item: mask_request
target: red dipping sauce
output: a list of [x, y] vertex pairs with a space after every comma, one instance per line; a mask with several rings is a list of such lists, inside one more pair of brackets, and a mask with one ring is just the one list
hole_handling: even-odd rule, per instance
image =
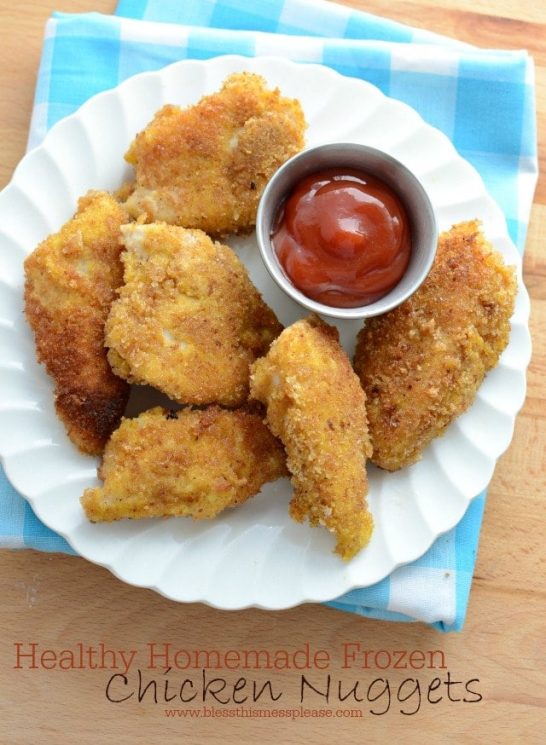
[[401, 279], [407, 267], [411, 251], [411, 237], [408, 216], [400, 199], [384, 182], [361, 171], [344, 168], [323, 170], [306, 177], [296, 185], [286, 201], [272, 233], [273, 248], [286, 274], [294, 286], [308, 297], [331, 307], [351, 308], [369, 304], [387, 294]]

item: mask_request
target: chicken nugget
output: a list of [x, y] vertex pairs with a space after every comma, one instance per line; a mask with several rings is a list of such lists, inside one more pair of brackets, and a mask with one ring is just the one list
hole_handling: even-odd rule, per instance
[[128, 398], [129, 390], [127, 383], [115, 375], [108, 364], [104, 342], [104, 325], [116, 289], [122, 281], [122, 266], [120, 260], [119, 229], [128, 218], [125, 211], [108, 193], [90, 192], [80, 199], [77, 214], [55, 234], [43, 241], [25, 261], [25, 310], [27, 319], [34, 332], [38, 357], [55, 381], [55, 403], [57, 414], [65, 425], [70, 438], [84, 453], [99, 454], [113, 430], [118, 426]]
[[245, 72], [229, 75], [220, 91], [202, 98], [197, 104], [184, 109], [173, 105], [163, 106], [144, 130], [137, 135], [125, 157], [135, 168], [135, 187], [126, 204], [129, 213], [136, 218], [144, 214], [147, 221], [162, 221], [188, 228], [199, 228], [216, 237], [233, 232], [248, 231], [255, 223], [258, 202], [268, 180], [285, 161], [303, 148], [304, 118], [299, 101], [282, 97], [278, 89], [269, 90], [261, 76]]
[[486, 373], [493, 368], [507, 345], [517, 286], [513, 269], [504, 265], [502, 258], [486, 240], [476, 220], [458, 224], [440, 236], [436, 258], [430, 274], [415, 294], [403, 304], [386, 315], [368, 320], [358, 336], [354, 365], [366, 392], [370, 435], [373, 447], [372, 461], [382, 468], [392, 471], [419, 461], [427, 444], [444, 432], [450, 423], [471, 405]]
[[267, 351], [271, 342], [283, 328], [251, 282], [244, 266], [229, 247], [214, 242], [202, 231], [155, 223], [146, 225], [129, 224], [122, 228], [123, 240], [127, 249], [123, 254], [125, 284], [120, 288], [119, 297], [113, 304], [106, 325], [106, 343], [109, 348], [109, 359], [115, 372], [131, 382], [152, 385], [180, 403], [200, 405], [218, 403], [228, 406], [239, 406], [247, 400], [249, 385], [249, 364]]
[[373, 520], [366, 503], [368, 487], [365, 462], [371, 451], [367, 430], [365, 395], [347, 357], [340, 345], [337, 330], [324, 323], [318, 317], [312, 316], [287, 328], [272, 345], [268, 355], [253, 364], [251, 379], [251, 395], [266, 405], [268, 423], [273, 433], [280, 438], [286, 448], [288, 468], [292, 475], [294, 494], [290, 506], [290, 515], [300, 523], [307, 517], [311, 525], [325, 525], [335, 536], [337, 541], [336, 552], [347, 561], [368, 543], [373, 529]]
[[124, 419], [107, 444], [98, 476], [105, 482], [102, 487], [85, 489], [81, 502], [87, 516], [92, 522], [117, 520], [123, 518], [142, 518], [172, 516], [190, 516], [196, 519], [211, 519], [224, 509], [240, 504], [256, 494], [265, 483], [287, 475], [284, 450], [258, 416], [241, 410], [229, 411], [216, 407], [200, 410], [187, 409], [175, 412], [157, 406], [133, 419]]

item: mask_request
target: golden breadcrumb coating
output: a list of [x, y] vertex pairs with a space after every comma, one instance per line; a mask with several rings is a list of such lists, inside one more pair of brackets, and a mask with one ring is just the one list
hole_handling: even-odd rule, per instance
[[123, 240], [127, 249], [123, 254], [125, 285], [120, 288], [119, 297], [113, 304], [106, 325], [106, 343], [109, 348], [109, 359], [115, 372], [131, 382], [151, 384], [178, 402], [200, 405], [211, 403], [236, 406], [247, 400], [249, 385], [249, 364], [267, 351], [271, 342], [283, 329], [250, 281], [245, 268], [231, 249], [213, 241], [202, 231], [155, 223], [146, 225], [130, 224], [122, 228]]
[[286, 450], [288, 467], [292, 475], [294, 495], [290, 505], [290, 515], [300, 523], [307, 517], [311, 525], [325, 525], [337, 538], [336, 552], [347, 561], [368, 543], [373, 529], [373, 519], [368, 511], [365, 497], [368, 489], [365, 460], [371, 453], [367, 430], [365, 396], [349, 361], [339, 343], [338, 332], [314, 315], [287, 328], [272, 345], [268, 355], [253, 364], [251, 379], [251, 395], [267, 406], [267, 420], [272, 432], [282, 440]]
[[278, 89], [269, 90], [261, 76], [245, 72], [229, 75], [220, 91], [202, 98], [197, 104], [184, 109], [171, 105], [163, 106], [144, 130], [137, 135], [125, 157], [135, 167], [136, 187], [125, 205], [133, 217], [144, 215], [148, 221], [162, 221], [188, 228], [199, 228], [214, 236], [249, 230], [254, 225], [259, 199], [268, 180], [283, 163], [302, 149], [306, 125], [299, 101], [282, 97]]
[[226, 508], [240, 504], [256, 494], [265, 483], [287, 475], [284, 450], [257, 415], [240, 410], [229, 411], [214, 407], [203, 410], [184, 409], [175, 413], [157, 406], [133, 419], [124, 419], [107, 444], [99, 474], [104, 483], [101, 487], [87, 489], [81, 499], [87, 517], [92, 521], [111, 521], [123, 518], [141, 518], [171, 516], [190, 516], [196, 519], [211, 519]]
[[129, 219], [125, 211], [108, 193], [90, 192], [80, 199], [77, 214], [55, 234], [43, 241], [25, 261], [25, 310], [28, 321], [35, 333], [38, 360], [44, 364], [55, 382], [55, 402], [57, 413], [65, 425], [70, 438], [84, 453], [100, 454], [112, 431], [118, 426], [127, 401], [129, 390], [127, 383], [114, 375], [108, 363], [104, 343], [104, 325], [116, 288], [122, 283], [122, 266], [120, 260], [119, 229]]
[[493, 368], [507, 345], [517, 286], [513, 269], [504, 265], [502, 258], [486, 240], [477, 221], [459, 223], [440, 236], [435, 264], [425, 282], [411, 298], [389, 314], [368, 320], [358, 338], [354, 364], [366, 392], [369, 424], [373, 450], [372, 462], [391, 472], [421, 459], [424, 448], [447, 428], [450, 422], [470, 406], [486, 373]]

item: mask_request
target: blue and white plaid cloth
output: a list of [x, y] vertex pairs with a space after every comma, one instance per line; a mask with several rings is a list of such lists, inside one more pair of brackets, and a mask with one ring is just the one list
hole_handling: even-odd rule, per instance
[[[240, 0], [197, 0], [189, 3], [172, 0], [120, 0], [116, 16], [55, 14], [47, 25], [28, 147], [39, 143], [48, 129], [94, 94], [114, 86], [133, 74], [158, 68], [186, 57], [204, 59], [223, 54], [278, 55], [304, 62], [320, 62], [344, 74], [368, 80], [386, 93], [411, 105], [427, 121], [447, 134], [463, 157], [470, 161], [482, 175], [487, 187], [504, 212], [511, 237], [522, 252], [537, 173], [533, 62], [525, 51], [480, 50], [440, 36], [320, 0], [262, 0], [253, 4]], [[328, 605], [368, 617], [401, 621], [422, 620], [444, 631], [461, 629], [465, 618], [485, 499], [484, 493], [473, 502], [457, 528], [439, 538], [423, 558], [397, 570], [373, 587], [352, 591]], [[10, 486], [0, 472], [0, 546], [73, 553], [67, 543], [37, 520], [29, 506]]]

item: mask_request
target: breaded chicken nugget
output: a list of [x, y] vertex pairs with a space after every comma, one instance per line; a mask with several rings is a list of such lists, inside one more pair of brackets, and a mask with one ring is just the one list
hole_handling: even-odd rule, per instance
[[517, 287], [513, 269], [504, 265], [502, 258], [485, 239], [477, 221], [459, 223], [440, 236], [437, 255], [431, 272], [421, 287], [410, 299], [388, 314], [369, 320], [359, 334], [354, 363], [366, 393], [370, 434], [373, 447], [372, 462], [385, 469], [395, 470], [418, 461], [427, 445], [447, 428], [451, 421], [470, 406], [486, 373], [494, 367], [507, 344]]
[[113, 430], [118, 426], [127, 401], [129, 390], [127, 383], [115, 375], [108, 364], [104, 342], [104, 324], [116, 289], [122, 281], [119, 238], [120, 225], [127, 221], [127, 213], [108, 193], [90, 192], [80, 200], [77, 213], [59, 232], [46, 238], [25, 261], [25, 310], [28, 321], [35, 333], [38, 360], [43, 363], [56, 382], [55, 402], [57, 413], [63, 422], [72, 441], [85, 453], [99, 454]]
[[136, 169], [135, 189], [125, 205], [133, 217], [145, 215], [148, 221], [162, 221], [188, 228], [199, 228], [214, 236], [249, 230], [255, 223], [257, 206], [264, 187], [274, 172], [289, 158], [303, 148], [304, 116], [298, 101], [282, 97], [278, 89], [268, 90], [261, 76], [250, 73], [235, 73], [227, 78], [220, 91], [201, 99], [197, 104], [184, 109], [171, 105], [164, 106], [145, 129], [136, 136], [125, 157]]
[[141, 518], [178, 515], [202, 519], [212, 518], [226, 508], [240, 504], [256, 494], [265, 483], [287, 475], [284, 450], [257, 415], [240, 410], [228, 411], [213, 406], [205, 410], [187, 409], [175, 412], [156, 407], [133, 419], [124, 419], [107, 444], [99, 474], [104, 483], [101, 487], [87, 489], [81, 499], [87, 517], [92, 521], [111, 521], [123, 518]]
[[109, 359], [115, 372], [131, 382], [151, 384], [178, 402], [201, 405], [211, 403], [236, 406], [247, 400], [249, 383], [249, 364], [267, 351], [271, 342], [283, 329], [250, 280], [244, 266], [229, 247], [215, 243], [201, 230], [189, 230], [161, 223], [145, 225], [130, 224], [122, 228], [123, 240], [127, 249], [123, 254], [125, 285], [119, 289], [119, 299], [113, 303], [106, 325], [106, 343], [109, 348]]
[[337, 538], [336, 552], [347, 561], [369, 542], [374, 521], [368, 511], [365, 497], [368, 490], [365, 461], [371, 452], [367, 431], [365, 395], [338, 340], [338, 332], [314, 315], [287, 328], [272, 345], [268, 355], [253, 364], [251, 380], [251, 395], [266, 405], [268, 423], [273, 433], [281, 439], [286, 449], [288, 467], [292, 475], [294, 495], [290, 505], [290, 515], [300, 523], [307, 517], [311, 525], [325, 525]]

